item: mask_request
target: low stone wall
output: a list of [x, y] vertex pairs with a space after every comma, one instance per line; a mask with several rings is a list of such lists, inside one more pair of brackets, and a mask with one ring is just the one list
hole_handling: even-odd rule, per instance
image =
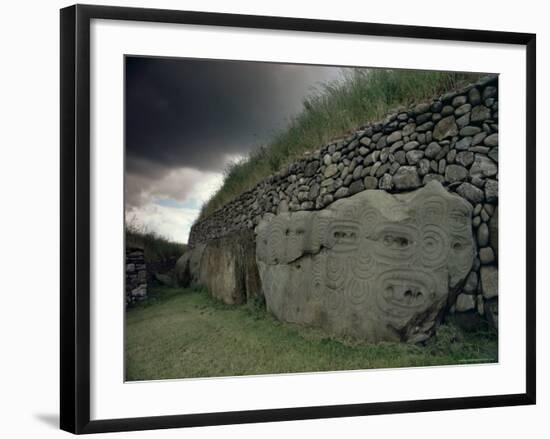
[[431, 101], [395, 110], [382, 121], [366, 125], [346, 138], [336, 140], [313, 152], [257, 184], [253, 189], [244, 193], [192, 227], [189, 240], [191, 246], [244, 229], [253, 230], [265, 213], [322, 209], [335, 201], [366, 189], [378, 188], [393, 193], [415, 189], [434, 179], [466, 198], [475, 206], [482, 203], [498, 204], [498, 77], [491, 77], [457, 91], [450, 92]]
[[476, 243], [473, 267], [454, 303], [449, 305], [448, 312], [484, 316], [496, 327], [498, 319], [498, 77], [487, 77], [460, 90], [452, 91], [429, 101], [397, 109], [386, 116], [382, 121], [366, 125], [345, 138], [336, 140], [311, 153], [264, 180], [192, 227], [189, 243], [192, 247], [241, 231], [254, 229], [266, 214], [322, 210], [336, 201], [369, 189], [380, 189], [390, 193], [410, 192], [435, 180], [470, 203], [472, 207], [472, 226]]
[[126, 306], [127, 306], [144, 299], [147, 297], [147, 272], [143, 249], [135, 247], [126, 247], [126, 271], [125, 280]]

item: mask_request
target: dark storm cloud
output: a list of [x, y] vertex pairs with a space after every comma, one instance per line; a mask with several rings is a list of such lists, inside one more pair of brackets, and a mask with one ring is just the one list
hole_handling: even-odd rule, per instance
[[183, 167], [209, 171], [220, 171], [229, 156], [244, 155], [256, 146], [269, 140], [269, 136], [276, 130], [283, 128], [291, 116], [300, 111], [303, 99], [319, 82], [338, 78], [339, 68], [235, 61], [126, 57], [126, 145], [127, 171], [132, 174], [151, 179], [159, 178], [171, 169]]
[[222, 171], [227, 162], [244, 156], [255, 147], [265, 144], [273, 133], [285, 127], [289, 119], [301, 110], [303, 100], [319, 83], [335, 79], [341, 74], [339, 68], [231, 61], [126, 57], [126, 137], [125, 207], [126, 219], [177, 242], [187, 242], [190, 228], [200, 212], [200, 206], [212, 196], [222, 183]]

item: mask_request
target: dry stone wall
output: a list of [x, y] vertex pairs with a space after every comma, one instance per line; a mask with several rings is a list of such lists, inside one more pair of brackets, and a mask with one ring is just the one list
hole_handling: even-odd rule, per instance
[[189, 243], [192, 247], [245, 230], [253, 230], [267, 214], [323, 210], [335, 202], [368, 189], [380, 189], [392, 194], [415, 190], [433, 181], [438, 181], [448, 191], [456, 194], [468, 201], [472, 208], [472, 228], [475, 239], [475, 255], [472, 268], [449, 311], [485, 317], [496, 326], [498, 321], [498, 78], [492, 75], [460, 90], [451, 91], [430, 101], [396, 109], [380, 121], [366, 125], [344, 138], [335, 140], [280, 170], [196, 224], [192, 227]]
[[126, 247], [126, 273], [125, 280], [126, 306], [127, 306], [144, 299], [147, 297], [147, 272], [144, 254], [144, 250], [142, 248], [134, 247]]

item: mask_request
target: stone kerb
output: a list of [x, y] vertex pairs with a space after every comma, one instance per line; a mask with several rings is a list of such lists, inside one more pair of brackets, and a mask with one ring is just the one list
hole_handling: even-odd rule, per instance
[[469, 202], [472, 207], [472, 225], [475, 241], [475, 255], [472, 268], [450, 312], [484, 314], [493, 324], [497, 324], [498, 266], [498, 77], [492, 75], [462, 89], [449, 92], [433, 100], [397, 109], [389, 114], [381, 121], [366, 125], [344, 138], [335, 140], [280, 170], [196, 224], [192, 227], [189, 243], [191, 247], [244, 230], [253, 230], [267, 214], [323, 210], [338, 200], [345, 199], [368, 189], [380, 189], [392, 194], [415, 190], [433, 181], [439, 181], [446, 190], [456, 194]]

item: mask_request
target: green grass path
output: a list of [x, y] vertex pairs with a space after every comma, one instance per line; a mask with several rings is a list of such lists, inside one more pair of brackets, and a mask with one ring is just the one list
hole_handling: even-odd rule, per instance
[[263, 310], [246, 306], [230, 307], [214, 301], [205, 292], [170, 288], [155, 288], [148, 302], [126, 311], [126, 380], [143, 380], [284, 373], [455, 364], [497, 361], [497, 336], [492, 332], [465, 333], [453, 326], [442, 326], [437, 335], [425, 347], [398, 343], [367, 344], [331, 338], [317, 330], [279, 322]]

